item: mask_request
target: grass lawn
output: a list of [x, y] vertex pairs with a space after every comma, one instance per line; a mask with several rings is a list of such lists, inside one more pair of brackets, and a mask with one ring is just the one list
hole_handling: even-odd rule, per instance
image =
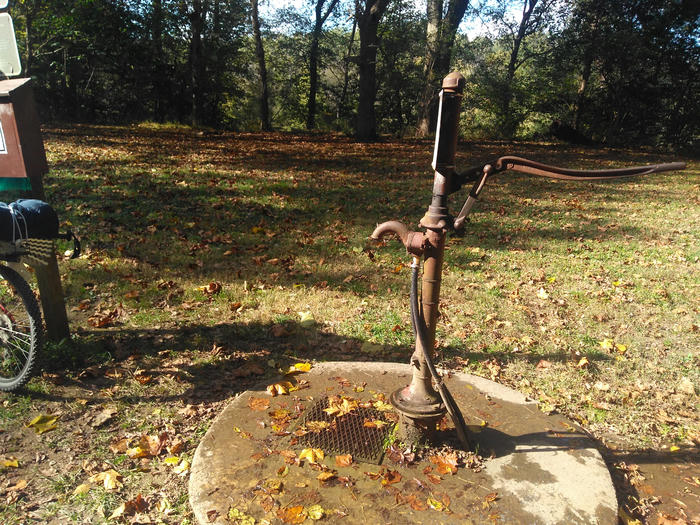
[[[407, 361], [413, 346], [408, 307], [409, 259], [400, 243], [372, 246], [367, 239], [376, 224], [393, 218], [414, 226], [427, 207], [432, 186], [430, 141], [388, 141], [366, 145], [338, 135], [201, 133], [184, 128], [144, 125], [136, 127], [51, 127], [44, 134], [51, 172], [45, 179], [47, 198], [83, 240], [84, 256], [59, 262], [74, 339], [45, 349], [41, 371], [20, 394], [0, 394], [1, 523], [103, 522], [128, 501], [126, 512], [148, 517], [153, 522], [192, 523], [186, 492], [188, 462], [211, 421], [231, 397], [255, 383], [278, 378], [278, 370], [298, 361], [331, 360]], [[506, 173], [486, 187], [463, 237], [448, 237], [437, 339], [442, 366], [492, 378], [539, 400], [542, 411], [559, 411], [582, 425], [598, 442], [614, 476], [624, 514], [652, 523], [670, 517], [688, 520], [700, 514], [700, 473], [698, 469], [700, 360], [700, 162], [642, 151], [567, 146], [553, 143], [460, 144], [459, 163], [466, 167], [510, 152], [547, 163], [594, 169], [680, 160], [689, 162], [688, 170], [625, 181], [563, 182]], [[55, 429], [41, 434], [24, 425], [40, 414], [59, 415]], [[458, 212], [464, 191], [451, 199], [451, 211]], [[133, 452], [151, 445], [157, 454]]]

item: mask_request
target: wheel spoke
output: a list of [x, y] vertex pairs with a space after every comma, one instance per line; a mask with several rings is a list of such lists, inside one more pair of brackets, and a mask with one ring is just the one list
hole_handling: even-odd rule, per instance
[[11, 334], [15, 337], [23, 339], [28, 342], [31, 340], [31, 334], [15, 330], [5, 327], [0, 327], [0, 331], [5, 332]]

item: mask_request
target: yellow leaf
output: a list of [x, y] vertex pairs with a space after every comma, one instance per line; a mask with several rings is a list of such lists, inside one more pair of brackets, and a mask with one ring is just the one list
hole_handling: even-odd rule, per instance
[[320, 505], [316, 504], [311, 506], [306, 509], [307, 517], [313, 520], [321, 520], [324, 516], [324, 509]]
[[157, 511], [161, 513], [162, 514], [166, 514], [170, 513], [171, 509], [171, 507], [169, 502], [166, 498], [162, 498], [164, 499], [159, 500], [155, 507]]
[[372, 403], [373, 407], [377, 410], [382, 412], [386, 411], [390, 411], [394, 409], [392, 405], [380, 400], [379, 400]]
[[54, 429], [57, 427], [56, 422], [59, 417], [58, 415], [53, 415], [43, 414], [33, 419], [30, 423], [25, 426], [29, 427], [33, 427], [38, 434], [42, 434], [49, 431]]
[[167, 465], [173, 466], [178, 464], [180, 462], [180, 458], [175, 456], [171, 456], [164, 459], [164, 463]]
[[623, 354], [626, 352], [627, 348], [627, 346], [622, 344], [615, 344], [615, 347], [619, 353]]
[[102, 482], [106, 490], [111, 491], [118, 490], [122, 485], [122, 475], [112, 469], [110, 469], [94, 475], [89, 478], [89, 481], [93, 483]]
[[295, 363], [294, 365], [290, 366], [286, 374], [289, 375], [297, 373], [307, 372], [312, 368], [312, 364], [307, 362], [305, 363]]
[[110, 520], [119, 518], [125, 514], [126, 508], [126, 503], [123, 503], [118, 507], [114, 511], [109, 517], [108, 519]]
[[625, 525], [642, 525], [642, 522], [632, 517], [621, 507], [619, 507], [618, 512], [618, 516], [621, 522]]
[[0, 466], [8, 468], [10, 467], [14, 468], [18, 468], [19, 464], [18, 465], [18, 461], [16, 458], [10, 457], [10, 458], [2, 460], [0, 460]]
[[126, 449], [126, 453], [130, 458], [141, 458], [150, 456], [150, 451], [139, 446], [135, 447]]
[[323, 460], [325, 456], [323, 450], [315, 448], [308, 448], [302, 450], [299, 455], [299, 461], [306, 459], [311, 463], [318, 463], [318, 461]]
[[587, 357], [585, 357], [585, 356], [581, 358], [577, 364], [577, 367], [580, 368], [584, 368], [588, 366], [589, 365], [589, 361]]
[[297, 390], [291, 382], [287, 381], [283, 381], [267, 386], [266, 391], [269, 395], [273, 396], [282, 395], [288, 395], [292, 391]]
[[681, 449], [680, 448], [680, 447], [673, 445], [675, 446], [672, 446], [668, 449], [672, 452], [676, 452]]
[[75, 496], [87, 493], [91, 488], [91, 485], [87, 483], [84, 483], [79, 485], [75, 488], [73, 492], [73, 496]]
[[177, 466], [173, 469], [173, 472], [182, 476], [184, 476], [188, 474], [189, 473], [190, 465], [189, 461], [185, 460], [181, 460], [183, 461]]
[[304, 312], [298, 312], [300, 319], [300, 325], [305, 328], [310, 328], [315, 324], [315, 320], [313, 315], [309, 310]]
[[606, 338], [599, 342], [600, 347], [604, 350], [608, 351], [613, 349], [614, 343], [612, 339]]

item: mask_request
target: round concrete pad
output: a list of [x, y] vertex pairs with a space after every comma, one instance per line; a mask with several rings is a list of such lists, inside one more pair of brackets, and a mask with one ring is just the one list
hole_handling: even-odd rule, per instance
[[[270, 412], [283, 409], [294, 415], [328, 395], [343, 395], [360, 400], [370, 400], [379, 393], [388, 394], [410, 382], [411, 366], [392, 363], [362, 363], [334, 362], [315, 365], [310, 372], [295, 376], [304, 388], [285, 395], [270, 397], [263, 386], [238, 395], [216, 419], [195, 452], [189, 484], [190, 501], [199, 523], [301, 523], [306, 514], [308, 524], [322, 512], [326, 522], [379, 524], [492, 523], [552, 524], [569, 523], [617, 523], [616, 495], [607, 468], [591, 440], [568, 420], [559, 416], [547, 416], [521, 394], [496, 383], [466, 374], [454, 374], [445, 381], [463, 413], [480, 454], [485, 458], [480, 472], [460, 467], [455, 474], [440, 474], [428, 459], [414, 465], [398, 465], [386, 457], [382, 466], [358, 462], [338, 468], [331, 453], [321, 462], [338, 473], [334, 479], [319, 481], [320, 468], [308, 462], [284, 463], [304, 448], [294, 444], [293, 436], [276, 436]], [[453, 439], [454, 430], [442, 433], [444, 439]]]

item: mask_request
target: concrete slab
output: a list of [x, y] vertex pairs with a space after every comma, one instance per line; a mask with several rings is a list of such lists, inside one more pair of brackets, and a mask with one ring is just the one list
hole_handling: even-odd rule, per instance
[[[266, 384], [238, 395], [214, 422], [196, 450], [189, 482], [190, 502], [199, 523], [301, 523], [306, 515], [308, 524], [322, 512], [326, 521], [352, 524], [493, 523], [554, 524], [566, 523], [617, 524], [617, 503], [610, 475], [593, 442], [571, 422], [560, 416], [548, 416], [539, 411], [536, 404], [518, 392], [487, 380], [466, 374], [455, 374], [445, 380], [472, 431], [472, 436], [484, 461], [480, 472], [460, 467], [455, 474], [439, 474], [428, 460], [409, 466], [397, 464], [385, 457], [382, 466], [358, 462], [339, 468], [330, 454], [321, 462], [338, 473], [328, 481], [318, 480], [321, 469], [305, 460], [299, 464], [285, 464], [285, 457], [297, 456], [303, 447], [295, 443], [294, 436], [276, 436], [271, 411], [288, 410], [295, 416], [324, 396], [345, 395], [357, 400], [370, 400], [379, 393], [388, 395], [411, 380], [409, 364], [332, 362], [315, 365], [309, 372], [296, 376], [304, 388], [287, 395], [272, 397], [265, 392]], [[445, 431], [442, 438], [452, 440], [454, 432]]]

